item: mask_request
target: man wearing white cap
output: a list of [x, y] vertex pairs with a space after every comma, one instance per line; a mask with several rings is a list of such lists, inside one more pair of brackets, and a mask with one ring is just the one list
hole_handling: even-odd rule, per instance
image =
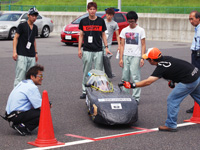
[[36, 43], [35, 38], [38, 34], [38, 29], [36, 25], [33, 23], [36, 21], [38, 14], [39, 14], [37, 9], [35, 8], [31, 8], [28, 12], [28, 18], [27, 22], [21, 23], [17, 28], [17, 29], [13, 42], [13, 60], [17, 61], [16, 62], [16, 66], [15, 73], [16, 74], [14, 83], [14, 87], [21, 81], [25, 79], [26, 72], [33, 66], [34, 66], [38, 59], [38, 53], [36, 47]]
[[[134, 88], [147, 86], [151, 84], [157, 80], [161, 78], [163, 78], [167, 80], [170, 80], [169, 85], [172, 88], [174, 88], [167, 98], [167, 112], [168, 116], [164, 126], [160, 126], [159, 129], [161, 131], [168, 131], [173, 132], [177, 131], [177, 118], [180, 104], [185, 97], [190, 94], [193, 99], [199, 104], [200, 104], [200, 71], [194, 66], [186, 61], [171, 57], [172, 56], [163, 56], [158, 48], [151, 48], [149, 49], [148, 49], [147, 53], [143, 55], [143, 58], [148, 60], [151, 65], [153, 65], [157, 66], [151, 76], [146, 79], [136, 83], [132, 83], [124, 81], [124, 87], [127, 88]], [[175, 87], [175, 83], [177, 83], [176, 85]]]

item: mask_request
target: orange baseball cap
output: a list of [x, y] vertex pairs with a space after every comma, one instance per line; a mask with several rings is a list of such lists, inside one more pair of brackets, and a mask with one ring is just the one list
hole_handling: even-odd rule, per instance
[[147, 58], [153, 59], [157, 59], [161, 57], [161, 51], [157, 48], [149, 48], [147, 52], [147, 53], [142, 56], [143, 59], [149, 59]]

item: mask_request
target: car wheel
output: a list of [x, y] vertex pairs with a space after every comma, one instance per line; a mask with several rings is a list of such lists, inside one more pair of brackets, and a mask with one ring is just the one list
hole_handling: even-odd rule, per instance
[[73, 45], [73, 43], [64, 43], [69, 46]]
[[41, 37], [45, 38], [49, 37], [50, 31], [48, 26], [44, 26], [42, 30], [42, 32]]
[[16, 28], [11, 28], [9, 34], [8, 38], [13, 40], [16, 32]]

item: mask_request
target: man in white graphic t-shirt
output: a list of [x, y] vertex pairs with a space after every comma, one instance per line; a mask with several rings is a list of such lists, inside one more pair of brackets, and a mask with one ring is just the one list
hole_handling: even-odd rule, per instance
[[[138, 16], [136, 12], [132, 11], [129, 11], [126, 16], [129, 26], [125, 27], [121, 32], [120, 35], [121, 39], [120, 58], [119, 64], [122, 69], [122, 80], [130, 82], [132, 79], [132, 82], [139, 82], [140, 80], [140, 74], [141, 68], [144, 64], [144, 60], [142, 57], [143, 53], [144, 55], [146, 50], [145, 37], [145, 33], [144, 29], [137, 25]], [[139, 88], [133, 90], [132, 96], [134, 97], [138, 104], [139, 104], [141, 89]], [[124, 87], [124, 91], [128, 93], [130, 92], [129, 89], [125, 89]]]

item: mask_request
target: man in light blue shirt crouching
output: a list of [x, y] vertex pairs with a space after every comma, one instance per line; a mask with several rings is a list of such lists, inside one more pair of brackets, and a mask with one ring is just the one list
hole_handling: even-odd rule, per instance
[[6, 118], [8, 121], [14, 123], [10, 126], [17, 131], [22, 135], [29, 135], [33, 129], [34, 130], [39, 125], [40, 109], [42, 102], [42, 100], [41, 95], [37, 86], [42, 84], [43, 76], [42, 72], [44, 71], [44, 67], [39, 65], [34, 65], [36, 66], [31, 67], [26, 74], [26, 80], [21, 81], [12, 91], [9, 96], [7, 103], [6, 110]]

